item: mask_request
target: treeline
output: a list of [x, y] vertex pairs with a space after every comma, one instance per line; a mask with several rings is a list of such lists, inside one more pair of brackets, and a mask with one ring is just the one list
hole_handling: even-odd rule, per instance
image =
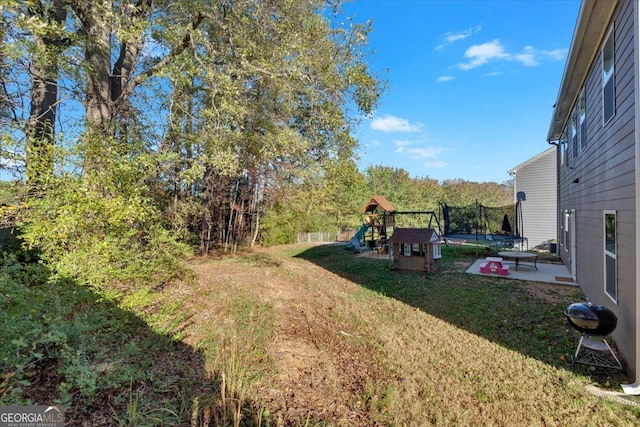
[[411, 178], [404, 170], [375, 166], [361, 173], [354, 162], [357, 145], [350, 132], [360, 116], [372, 114], [386, 84], [367, 68], [369, 24], [356, 24], [340, 10], [340, 1], [258, 0], [216, 1], [119, 1], [79, 2], [37, 0], [4, 4], [0, 26], [0, 165], [12, 184], [3, 186], [2, 221], [18, 229], [25, 248], [36, 252], [57, 274], [92, 284], [170, 279], [186, 252], [234, 251], [241, 245], [290, 243], [299, 232], [358, 226], [360, 207], [373, 194], [385, 195], [399, 209], [436, 209], [438, 200], [458, 205], [479, 199], [488, 204], [510, 203], [510, 193], [501, 185]]
[[[345, 162], [337, 169], [328, 171], [323, 175], [315, 177], [309, 176], [302, 182], [289, 185], [271, 210], [267, 211], [263, 222], [262, 243], [267, 245], [291, 243], [295, 242], [299, 232], [331, 231], [350, 229], [355, 230], [362, 225], [361, 210], [373, 195], [381, 195], [388, 199], [398, 211], [432, 211], [439, 215], [442, 203], [452, 206], [469, 206], [479, 202], [486, 206], [505, 206], [513, 203], [513, 190], [511, 182], [500, 183], [488, 182], [478, 183], [460, 179], [441, 182], [427, 177], [411, 177], [405, 169], [382, 166], [370, 166], [363, 172], [359, 171], [353, 162]], [[420, 222], [429, 219], [417, 217], [408, 219], [410, 223], [422, 226]]]

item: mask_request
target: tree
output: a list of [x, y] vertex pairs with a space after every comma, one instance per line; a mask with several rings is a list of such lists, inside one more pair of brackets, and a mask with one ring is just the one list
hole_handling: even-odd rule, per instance
[[[53, 162], [58, 101], [58, 82], [60, 62], [60, 56], [69, 43], [68, 35], [64, 25], [67, 14], [65, 2], [61, 0], [52, 0], [47, 2], [35, 1], [14, 4], [10, 2], [2, 18], [1, 45], [2, 71], [0, 75], [2, 82], [2, 117], [7, 129], [16, 128], [20, 116], [28, 114], [25, 107], [21, 112], [20, 94], [27, 81], [30, 83], [28, 116], [22, 127], [26, 143], [24, 149], [27, 183], [33, 187], [39, 186], [53, 174]], [[25, 68], [26, 73], [21, 77], [12, 78], [11, 71], [14, 65], [24, 55], [29, 55], [30, 61]], [[27, 43], [19, 42], [28, 39]]]
[[[367, 72], [360, 50], [368, 28], [357, 26], [349, 30], [332, 29], [317, 11], [321, 2], [282, 1], [261, 3], [255, 7], [229, 6], [221, 11], [217, 26], [202, 26], [209, 39], [224, 41], [217, 48], [215, 56], [198, 57], [198, 63], [213, 71], [199, 77], [191, 90], [192, 96], [205, 98], [189, 108], [188, 128], [197, 135], [206, 135], [205, 139], [184, 139], [183, 147], [202, 153], [199, 158], [181, 164], [185, 169], [175, 169], [175, 181], [181, 180], [180, 176], [193, 176], [190, 171], [204, 173], [202, 192], [206, 205], [197, 225], [201, 237], [215, 235], [236, 241], [245, 239], [240, 230], [251, 231], [252, 242], [257, 235], [261, 213], [278, 203], [277, 194], [292, 178], [302, 176], [304, 169], [312, 170], [339, 158], [352, 158], [355, 142], [348, 133], [351, 123], [343, 106], [352, 99], [367, 114], [375, 104], [381, 87]], [[176, 79], [176, 87], [182, 86], [181, 77]], [[237, 222], [243, 220], [252, 222], [245, 226]], [[174, 202], [188, 201], [174, 196]], [[260, 22], [260, 30], [255, 29], [255, 22]], [[241, 209], [229, 209], [229, 204]], [[185, 123], [179, 118], [175, 123]]]
[[408, 172], [405, 169], [382, 166], [369, 166], [365, 173], [369, 190], [372, 195], [383, 195], [393, 204], [396, 209], [402, 211], [415, 210], [414, 200], [412, 200], [412, 191], [413, 183]]
[[326, 200], [324, 207], [327, 216], [333, 219], [338, 229], [352, 229], [360, 227], [362, 223], [361, 212], [363, 204], [371, 197], [366, 186], [365, 177], [357, 168], [356, 163], [351, 159], [346, 160], [338, 160], [327, 167], [324, 175]]
[[62, 49], [67, 45], [67, 37], [64, 28], [64, 24], [67, 14], [63, 0], [52, 0], [48, 5], [38, 2], [31, 3], [28, 7], [29, 18], [33, 18], [38, 24], [31, 24], [35, 50], [32, 57], [31, 72], [31, 100], [30, 115], [26, 125], [27, 146], [26, 151], [27, 181], [31, 186], [38, 186], [53, 173], [53, 164], [54, 132], [58, 101], [58, 73], [59, 63], [58, 59]]
[[[18, 98], [39, 101], [38, 94], [46, 93], [33, 111], [33, 117], [46, 117], [38, 112], [58, 113], [84, 125], [79, 133], [60, 128], [61, 145], [68, 155], [55, 157], [60, 173], [82, 176], [106, 197], [121, 197], [132, 182], [157, 204], [176, 234], [184, 237], [194, 232], [202, 252], [218, 245], [252, 244], [259, 234], [260, 220], [267, 210], [276, 205], [282, 188], [305, 170], [321, 170], [337, 159], [351, 159], [357, 142], [348, 135], [355, 118], [346, 106], [355, 106], [359, 113], [369, 114], [375, 106], [383, 86], [366, 68], [366, 37], [371, 25], [336, 25], [329, 17], [340, 13], [339, 2], [285, 0], [281, 1], [247, 0], [216, 2], [195, 0], [167, 1], [117, 1], [72, 2], [52, 0], [47, 3], [32, 0], [26, 3], [10, 2], [4, 18], [11, 26], [33, 9], [39, 23], [21, 43], [21, 53], [33, 62], [52, 55], [36, 56], [33, 52], [63, 51], [64, 55], [54, 56], [60, 67], [46, 68], [56, 62], [42, 60], [39, 67], [52, 73], [34, 83], [29, 94], [14, 93]], [[117, 166], [126, 162], [156, 163], [156, 175], [137, 180]], [[35, 50], [41, 34], [55, 34], [42, 45], [48, 49]], [[50, 148], [52, 140], [38, 138], [24, 147], [28, 153], [36, 141]], [[17, 49], [17, 38], [3, 37], [3, 43]], [[54, 134], [51, 125], [42, 132], [46, 136]], [[15, 55], [12, 64], [20, 64], [23, 58]], [[14, 81], [29, 75], [26, 68]], [[53, 74], [57, 70], [70, 70], [62, 76]], [[67, 98], [60, 98], [60, 88], [65, 88]]]
[[460, 179], [456, 180], [448, 180], [442, 183], [443, 193], [443, 201], [451, 206], [461, 206], [474, 205], [476, 202], [488, 207], [503, 206], [513, 204], [513, 189], [507, 185], [501, 185], [493, 182], [483, 183], [473, 182]]
[[439, 204], [443, 198], [443, 191], [442, 187], [437, 180], [425, 177], [423, 178], [414, 178], [412, 181], [412, 185], [411, 189], [413, 210], [432, 211], [438, 212]]

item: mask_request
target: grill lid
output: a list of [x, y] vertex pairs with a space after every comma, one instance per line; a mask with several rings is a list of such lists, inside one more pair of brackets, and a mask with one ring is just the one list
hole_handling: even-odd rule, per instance
[[573, 303], [567, 307], [564, 313], [571, 322], [576, 325], [581, 327], [590, 329], [594, 329], [598, 326], [599, 320], [597, 315], [591, 310], [589, 305], [584, 303]]
[[572, 327], [581, 332], [594, 335], [608, 335], [617, 327], [617, 318], [613, 312], [605, 307], [600, 305], [593, 305], [589, 303], [575, 303], [568, 306], [564, 313], [567, 318], [568, 322]]

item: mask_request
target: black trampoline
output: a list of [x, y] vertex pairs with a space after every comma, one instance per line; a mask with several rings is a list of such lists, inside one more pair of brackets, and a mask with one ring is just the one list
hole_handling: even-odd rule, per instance
[[526, 241], [523, 235], [522, 213], [520, 201], [510, 205], [495, 207], [488, 207], [476, 202], [472, 205], [462, 206], [450, 206], [446, 204], [440, 204], [441, 216], [444, 227], [442, 237], [451, 241], [467, 242], [472, 241], [488, 246], [503, 247], [512, 247], [517, 243], [521, 243]]

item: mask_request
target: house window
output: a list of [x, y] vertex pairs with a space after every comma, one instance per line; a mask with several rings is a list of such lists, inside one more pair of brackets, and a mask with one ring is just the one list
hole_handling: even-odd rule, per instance
[[587, 144], [586, 129], [586, 105], [585, 92], [584, 87], [580, 93], [578, 100], [577, 107], [577, 128], [579, 135], [579, 143], [581, 151], [585, 149]]
[[604, 248], [604, 276], [605, 292], [613, 301], [617, 303], [617, 236], [616, 211], [604, 211], [604, 222], [603, 226], [604, 230], [604, 240], [603, 244]]
[[571, 121], [570, 130], [571, 128], [571, 145], [572, 153], [574, 160], [577, 156], [578, 150], [579, 128], [578, 127], [578, 113], [577, 109], [574, 109], [570, 119]]
[[615, 114], [615, 88], [614, 84], [615, 76], [614, 43], [613, 28], [612, 28], [605, 39], [602, 49], [602, 70], [603, 74], [602, 87], [603, 111], [603, 125], [607, 124]]
[[560, 143], [560, 147], [561, 165], [563, 165], [568, 164], [567, 151], [568, 143], [566, 127], [561, 136]]

